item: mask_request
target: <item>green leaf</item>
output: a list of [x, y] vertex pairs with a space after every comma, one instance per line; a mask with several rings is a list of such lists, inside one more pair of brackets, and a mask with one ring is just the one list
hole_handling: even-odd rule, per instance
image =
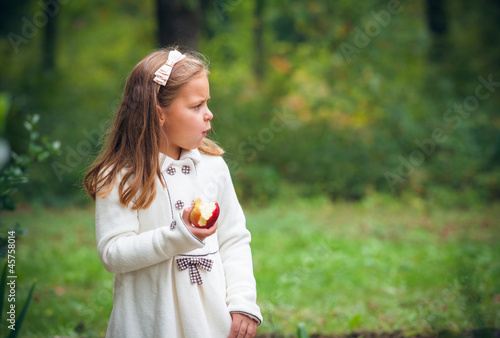
[[4, 327], [3, 326], [3, 323], [2, 316], [4, 312], [3, 307], [3, 305], [5, 297], [6, 279], [7, 269], [7, 262], [5, 262], [4, 266], [0, 280], [0, 328]]
[[31, 123], [34, 125], [38, 123], [40, 119], [40, 115], [38, 114], [34, 114], [31, 118]]
[[0, 93], [0, 133], [4, 131], [5, 127], [6, 118], [10, 108], [10, 103], [11, 99], [9, 95], [6, 93]]
[[40, 152], [37, 156], [37, 160], [40, 162], [42, 162], [49, 158], [50, 154], [48, 151], [44, 151]]
[[305, 323], [301, 322], [298, 324], [297, 331], [297, 337], [300, 338], [308, 338], [307, 330], [306, 329]]
[[25, 128], [29, 131], [31, 131], [33, 128], [31, 123], [27, 121], [25, 121], [24, 124]]
[[350, 320], [349, 325], [351, 331], [353, 330], [360, 325], [361, 321], [361, 315], [359, 314], [355, 316]]
[[56, 142], [55, 140], [52, 144], [52, 147], [53, 151], [59, 151], [59, 150], [61, 147], [61, 143], [58, 139]]
[[34, 283], [31, 287], [25, 303], [16, 321], [16, 330], [11, 331], [8, 337], [9, 338], [16, 338], [21, 328], [27, 313], [33, 294], [36, 283]]

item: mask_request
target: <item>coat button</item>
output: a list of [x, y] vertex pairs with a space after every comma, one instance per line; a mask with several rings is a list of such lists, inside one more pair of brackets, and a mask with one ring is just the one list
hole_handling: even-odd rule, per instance
[[182, 168], [182, 173], [186, 175], [190, 174], [190, 167], [186, 165], [185, 164]]
[[178, 200], [175, 205], [176, 209], [180, 210], [183, 209], [184, 205], [184, 204], [185, 203], [180, 200]]
[[173, 167], [169, 167], [167, 170], [167, 174], [172, 175], [172, 176], [175, 175], [176, 171], [177, 170]]

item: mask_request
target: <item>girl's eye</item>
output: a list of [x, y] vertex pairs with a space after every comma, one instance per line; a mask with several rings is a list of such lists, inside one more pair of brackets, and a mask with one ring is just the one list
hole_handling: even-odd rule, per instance
[[[197, 105], [193, 107], [193, 108], [197, 110], [201, 108], [204, 104], [205, 103], [201, 103]], [[207, 106], [208, 104], [210, 101], [211, 100], [207, 100], [206, 102]]]

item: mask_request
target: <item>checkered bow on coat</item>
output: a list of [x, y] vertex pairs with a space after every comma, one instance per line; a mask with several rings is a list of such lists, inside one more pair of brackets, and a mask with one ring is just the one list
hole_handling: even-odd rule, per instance
[[198, 257], [190, 257], [188, 258], [181, 258], [176, 260], [178, 266], [181, 271], [189, 268], [189, 272], [191, 283], [200, 285], [203, 284], [201, 276], [199, 271], [199, 267], [209, 272], [212, 270], [213, 261], [209, 259]]

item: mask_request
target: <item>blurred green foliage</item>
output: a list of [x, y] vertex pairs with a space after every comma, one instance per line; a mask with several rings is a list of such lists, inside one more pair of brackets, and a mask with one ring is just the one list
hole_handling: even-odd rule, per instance
[[[265, 2], [261, 19], [263, 32], [260, 55], [256, 41], [254, 1], [226, 1], [214, 0], [204, 13], [204, 28], [199, 37], [199, 48], [211, 61], [211, 108], [215, 115], [213, 137], [224, 147], [240, 197], [266, 203], [292, 185], [295, 193], [305, 196], [325, 194], [334, 199], [359, 199], [374, 190], [401, 195], [408, 192], [427, 198], [466, 206], [468, 198], [486, 201], [500, 198], [500, 165], [499, 68], [500, 44], [499, 27], [500, 5], [492, 0], [446, 2], [448, 29], [440, 47], [445, 51], [438, 59], [431, 57], [435, 42], [426, 22], [426, 9], [423, 2], [372, 0], [354, 4], [346, 0], [332, 2], [298, 0]], [[40, 46], [43, 36], [42, 26], [26, 43], [19, 44], [17, 54], [8, 38], [0, 39], [0, 59], [3, 66], [0, 75], [0, 89], [12, 94], [13, 102], [6, 132], [15, 150], [28, 146], [21, 121], [28, 114], [38, 113], [43, 116], [41, 130], [65, 144], [59, 157], [34, 169], [35, 182], [23, 192], [29, 201], [55, 205], [84, 200], [80, 182], [119, 101], [126, 77], [135, 64], [156, 47], [155, 2], [61, 2], [58, 14], [57, 67], [51, 71], [41, 69]], [[32, 1], [23, 14], [30, 21], [41, 6]], [[18, 24], [3, 30], [21, 34], [23, 21], [19, 18]], [[255, 63], [263, 63], [263, 77], [256, 76]]]

